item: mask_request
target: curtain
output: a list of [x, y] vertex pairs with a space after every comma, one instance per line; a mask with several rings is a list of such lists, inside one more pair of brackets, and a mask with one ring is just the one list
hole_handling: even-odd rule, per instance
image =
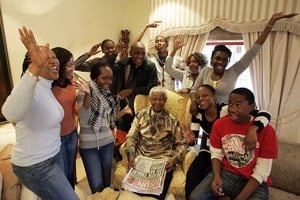
[[[253, 61], [253, 67], [250, 67], [250, 72], [253, 79], [255, 91], [255, 95], [260, 103], [262, 109], [268, 110], [272, 115], [272, 125], [276, 130], [279, 140], [300, 143], [300, 129], [299, 125], [300, 117], [299, 89], [300, 83], [300, 54], [295, 52], [299, 52], [300, 36], [286, 32], [272, 32], [269, 36], [264, 44], [262, 49]], [[251, 33], [247, 34], [242, 34], [245, 42], [246, 49], [249, 49], [259, 35], [256, 33]]]
[[[184, 40], [185, 44], [183, 47], [178, 50], [177, 50], [176, 54], [186, 60], [189, 55], [195, 52], [201, 52], [209, 35], [209, 33], [204, 33], [206, 34], [196, 35], [185, 35], [185, 36]], [[169, 38], [169, 49], [173, 49], [174, 41], [174, 37], [176, 36], [172, 36], [170, 37]]]
[[[149, 47], [153, 46], [155, 36], [160, 34], [167, 37], [178, 35], [197, 35], [209, 32], [218, 26], [228, 31], [242, 33], [257, 32], [262, 31], [267, 20], [271, 17], [273, 13], [280, 12], [291, 13], [300, 11], [300, 0], [234, 0], [155, 0], [151, 0], [151, 12], [149, 16], [149, 21], [162, 20], [162, 22], [158, 28], [149, 30]], [[287, 31], [300, 35], [299, 22], [300, 24], [300, 17], [299, 15], [291, 19], [278, 21], [274, 30], [278, 31]]]

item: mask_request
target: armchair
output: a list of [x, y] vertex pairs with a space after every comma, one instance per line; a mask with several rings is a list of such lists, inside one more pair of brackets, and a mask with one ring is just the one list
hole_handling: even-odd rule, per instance
[[[196, 151], [192, 148], [190, 148], [185, 156], [184, 160], [183, 160], [182, 164], [177, 166], [173, 174], [173, 178], [170, 185], [169, 189], [169, 193], [173, 193], [177, 200], [181, 199], [185, 199], [185, 186], [186, 174], [190, 165], [196, 156]], [[189, 125], [191, 121], [191, 116], [189, 112], [190, 100], [188, 95], [181, 95], [167, 89], [167, 101], [165, 105], [165, 109], [166, 109], [177, 117], [180, 122]], [[116, 188], [121, 189], [122, 187], [122, 181], [126, 174], [128, 170], [128, 160], [127, 156], [125, 152], [124, 146], [124, 142], [120, 148], [120, 152], [122, 156], [122, 160], [116, 163], [116, 169], [114, 173], [113, 183]], [[134, 102], [134, 106], [136, 113], [143, 108], [150, 106], [150, 101], [148, 95], [137, 95]]]

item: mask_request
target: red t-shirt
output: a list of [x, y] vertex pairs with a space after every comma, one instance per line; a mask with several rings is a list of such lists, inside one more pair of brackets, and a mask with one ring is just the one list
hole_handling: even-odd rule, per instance
[[[210, 137], [210, 142], [212, 147], [222, 149], [225, 156], [222, 162], [222, 167], [231, 172], [237, 174], [243, 175], [249, 179], [253, 172], [258, 157], [265, 158], [276, 159], [278, 155], [278, 151], [277, 138], [276, 134], [273, 128], [268, 124], [261, 132], [257, 133], [257, 144], [255, 150], [246, 153], [245, 148], [244, 139], [248, 129], [252, 125], [253, 121], [246, 124], [240, 124], [236, 123], [231, 120], [230, 116], [226, 116], [216, 121], [213, 126]], [[270, 185], [271, 183], [270, 177], [268, 177], [267, 184]]]

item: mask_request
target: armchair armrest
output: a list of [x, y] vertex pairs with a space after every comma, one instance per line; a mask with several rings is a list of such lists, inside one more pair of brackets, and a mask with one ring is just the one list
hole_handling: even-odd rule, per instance
[[194, 148], [190, 148], [187, 152], [182, 163], [182, 169], [185, 175], [186, 175], [189, 168], [191, 164], [197, 155], [197, 153], [195, 149]]
[[127, 174], [128, 168], [128, 159], [126, 154], [124, 144], [125, 146], [125, 142], [120, 146], [119, 151], [122, 157], [122, 158], [118, 163], [117, 161], [116, 166], [114, 174], [113, 183], [115, 188], [122, 189], [122, 181], [126, 174]]
[[125, 166], [128, 166], [128, 159], [127, 155], [125, 151], [125, 143], [127, 142], [125, 142], [120, 146], [119, 151], [122, 157], [122, 158], [123, 159], [118, 162], [119, 163]]

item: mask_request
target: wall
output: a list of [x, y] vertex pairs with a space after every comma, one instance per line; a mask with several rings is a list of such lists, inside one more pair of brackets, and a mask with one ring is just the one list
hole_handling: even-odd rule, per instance
[[127, 29], [131, 31], [131, 38], [135, 38], [140, 31], [148, 21], [148, 17], [150, 9], [150, 0], [66, 0], [9, 0], [0, 0], [5, 35], [12, 78], [14, 85], [20, 78], [22, 61], [26, 50], [19, 39], [18, 28], [22, 26], [26, 26], [34, 31], [37, 40], [39, 44], [50, 43], [50, 47], [61, 46], [66, 48], [72, 51], [75, 58], [88, 51], [90, 47], [106, 38], [110, 38], [117, 42], [119, 36], [120, 30]]

